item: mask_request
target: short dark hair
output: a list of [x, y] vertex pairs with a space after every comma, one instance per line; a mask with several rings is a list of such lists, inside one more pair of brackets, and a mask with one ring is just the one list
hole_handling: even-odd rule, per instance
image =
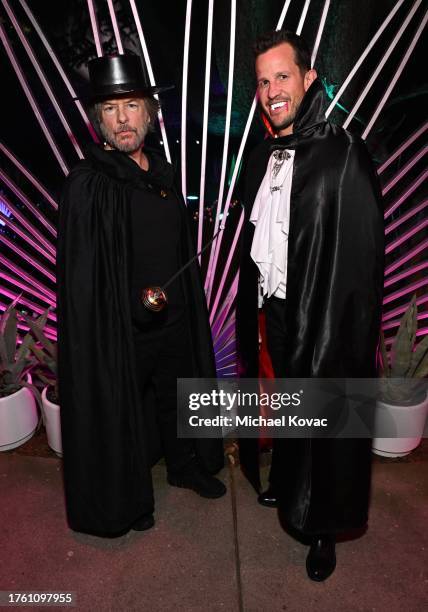
[[260, 55], [274, 47], [287, 42], [293, 49], [295, 62], [303, 74], [311, 69], [311, 54], [308, 46], [305, 40], [293, 32], [286, 30], [279, 30], [275, 31], [269, 31], [260, 36], [255, 42], [253, 46], [255, 60]]

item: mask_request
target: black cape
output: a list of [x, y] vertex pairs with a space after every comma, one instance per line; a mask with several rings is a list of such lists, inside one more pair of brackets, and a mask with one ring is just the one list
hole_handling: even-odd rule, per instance
[[[156, 185], [146, 185], [144, 174], [133, 160], [118, 151], [106, 152], [94, 145], [88, 148], [86, 159], [81, 161], [67, 178], [61, 202], [58, 235], [58, 309], [59, 385], [64, 463], [64, 479], [68, 520], [71, 529], [103, 535], [114, 535], [129, 528], [143, 513], [153, 512], [153, 494], [150, 467], [158, 457], [151, 457], [148, 439], [154, 434], [148, 429], [137, 384], [130, 309], [131, 242], [129, 197], [128, 188], [133, 185], [141, 189], [173, 190], [179, 202], [182, 219], [181, 226], [179, 264], [186, 263], [194, 253], [186, 208], [174, 184], [172, 167], [151, 151], [151, 159], [156, 158]], [[182, 275], [182, 286], [189, 313], [193, 371], [193, 377], [215, 377], [215, 364], [205, 298], [198, 265], [195, 261]], [[222, 440], [197, 440], [194, 445], [197, 456], [206, 469], [215, 474], [223, 465]]]
[[[380, 189], [375, 171], [363, 141], [345, 130], [326, 121], [324, 115], [325, 100], [322, 84], [317, 79], [306, 92], [293, 125], [293, 135], [263, 141], [250, 155], [246, 171], [245, 197], [246, 219], [243, 232], [241, 265], [237, 307], [237, 339], [241, 376], [258, 377], [258, 317], [257, 290], [258, 268], [249, 256], [255, 227], [249, 221], [249, 216], [272, 151], [277, 148], [295, 149], [292, 183], [287, 273], [287, 296], [284, 302], [286, 326], [286, 354], [284, 367], [288, 377], [315, 377], [336, 378], [376, 376], [376, 354], [381, 316], [384, 258], [384, 225]], [[364, 526], [367, 520], [370, 473], [370, 440], [294, 440], [279, 440], [278, 451], [282, 467], [281, 492], [283, 517], [290, 526], [306, 534], [340, 531]], [[254, 485], [259, 488], [257, 441], [241, 441], [241, 462]]]

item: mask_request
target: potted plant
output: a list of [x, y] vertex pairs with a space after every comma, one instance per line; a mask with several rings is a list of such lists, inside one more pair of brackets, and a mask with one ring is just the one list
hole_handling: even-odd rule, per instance
[[61, 432], [60, 411], [58, 391], [57, 366], [57, 348], [56, 344], [49, 340], [40, 327], [27, 317], [24, 317], [38, 342], [37, 345], [34, 341], [30, 345], [30, 349], [38, 361], [38, 365], [34, 371], [35, 375], [45, 384], [44, 388], [42, 392], [42, 407], [43, 421], [46, 429], [48, 444], [53, 451], [59, 456], [62, 456], [62, 445]]
[[[30, 346], [33, 340], [29, 332], [21, 339], [18, 333], [18, 313], [15, 307], [20, 297], [19, 295], [0, 317], [0, 451], [10, 450], [23, 444], [33, 435], [36, 430], [39, 420], [36, 400], [41, 403], [39, 392], [32, 384], [30, 372], [37, 362], [30, 354]], [[34, 324], [39, 328], [44, 326], [46, 318], [43, 314]]]
[[[428, 409], [427, 382], [428, 368], [428, 335], [416, 345], [417, 319], [417, 311], [416, 296], [413, 297], [401, 320], [399, 328], [388, 355], [383, 334], [381, 334], [381, 359], [380, 398], [377, 403], [373, 444], [373, 452], [382, 456], [397, 457], [403, 456], [408, 454], [419, 445], [423, 435]], [[395, 437], [380, 437], [392, 426], [396, 431]]]

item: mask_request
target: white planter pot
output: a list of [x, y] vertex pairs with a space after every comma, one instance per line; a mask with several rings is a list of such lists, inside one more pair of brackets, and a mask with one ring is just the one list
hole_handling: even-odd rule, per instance
[[32, 437], [36, 429], [39, 420], [36, 402], [32, 393], [28, 388], [23, 387], [13, 394], [6, 397], [0, 398], [0, 451], [6, 451], [17, 447], [23, 444]]
[[[407, 455], [420, 444], [423, 434], [428, 411], [428, 395], [424, 401], [416, 405], [410, 406], [399, 406], [378, 401], [375, 418], [375, 436], [372, 443], [372, 449], [375, 454], [387, 457], [399, 457]], [[388, 425], [385, 425], [385, 420], [387, 424], [394, 423], [397, 433], [397, 437], [393, 437], [386, 438], [376, 437], [376, 431], [383, 432], [388, 431]], [[400, 432], [403, 437], [400, 437]]]
[[48, 444], [51, 449], [59, 456], [62, 456], [61, 422], [60, 421], [60, 406], [48, 400], [47, 395], [47, 387], [43, 388], [42, 397], [43, 419], [47, 434]]

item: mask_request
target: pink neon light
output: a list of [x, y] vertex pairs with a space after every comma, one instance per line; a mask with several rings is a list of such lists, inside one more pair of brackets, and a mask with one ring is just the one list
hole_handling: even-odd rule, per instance
[[[416, 336], [418, 337], [422, 337], [428, 334], [428, 328], [422, 328], [416, 332]], [[388, 346], [392, 344], [394, 340], [393, 338], [386, 338], [385, 340], [385, 344]]]
[[219, 302], [223, 289], [229, 270], [230, 266], [235, 250], [236, 246], [242, 227], [244, 219], [244, 209], [241, 212], [240, 218], [235, 234], [221, 279], [210, 315], [210, 324], [214, 320]]
[[377, 170], [378, 174], [380, 174], [398, 157], [414, 142], [428, 129], [428, 122], [426, 122], [399, 147]]
[[419, 223], [412, 228], [408, 231], [403, 234], [396, 240], [389, 243], [388, 244], [385, 250], [385, 253], [388, 254], [408, 239], [426, 227], [428, 227], [428, 219], [426, 219]]
[[411, 209], [405, 214], [401, 216], [396, 220], [385, 227], [385, 235], [387, 235], [409, 219], [411, 218], [428, 206], [428, 199], [415, 207]]
[[45, 90], [48, 95], [53, 106], [62, 124], [80, 159], [84, 157], [81, 149], [77, 142], [75, 137], [64, 115], [48, 82], [39, 64], [32, 48], [25, 36], [15, 16], [8, 3], [8, 0], [3, 0], [3, 4], [7, 13], [30, 60]]
[[47, 259], [53, 264], [55, 264], [55, 258], [44, 250], [37, 241], [33, 240], [29, 234], [25, 232], [16, 224], [9, 218], [0, 211], [0, 219], [4, 221], [4, 224], [11, 228], [14, 232], [41, 255]]
[[[139, 38], [143, 53], [144, 59], [148, 74], [151, 86], [155, 86], [156, 84], [144, 36], [138, 12], [135, 4], [135, 0], [129, 0]], [[165, 126], [165, 125], [161, 108], [158, 112], [158, 119], [162, 136], [162, 140], [166, 158], [169, 163], [171, 163], [171, 158]]]
[[384, 287], [387, 287], [415, 273], [428, 267], [428, 260], [419, 264], [415, 265], [408, 269], [398, 274], [391, 277], [384, 282]]
[[[44, 332], [47, 337], [52, 340], [56, 340], [57, 338], [56, 330], [50, 326], [46, 325], [44, 328]], [[22, 331], [27, 332], [28, 332], [29, 328], [26, 324], [22, 323], [18, 323], [17, 328]], [[0, 308], [3, 312], [7, 308], [6, 304], [0, 302]]]
[[428, 287], [428, 277], [426, 277], [421, 280], [405, 287], [393, 293], [386, 296], [383, 301], [383, 304], [386, 304], [396, 300], [406, 294], [413, 292], [417, 289], [421, 287]]
[[80, 101], [76, 99], [76, 93], [65, 73], [52, 48], [49, 43], [34, 16], [24, 0], [19, 0], [20, 3], [41, 40], [45, 48], [49, 54], [63, 81], [75, 103], [84, 122], [92, 137], [95, 142], [99, 142], [99, 138], [91, 124], [87, 115]]
[[412, 53], [428, 20], [428, 12], [426, 12], [425, 16], [422, 20], [406, 52], [395, 73], [380, 102], [362, 135], [362, 139], [366, 139], [390, 95], [408, 60]]
[[68, 175], [68, 168], [57, 146], [40, 110], [21, 69], [16, 59], [4, 29], [0, 21], [0, 37], [4, 46], [10, 62], [21, 85], [25, 93], [38, 122], [64, 174]]
[[385, 276], [389, 275], [389, 274], [408, 261], [413, 257], [422, 251], [428, 248], [428, 240], [424, 240], [405, 254], [405, 255], [398, 259], [394, 261], [394, 263], [388, 266], [385, 270]]
[[[399, 319], [397, 320], [391, 321], [382, 325], [382, 329], [385, 330], [392, 329], [398, 327], [399, 327], [401, 320]], [[428, 312], [424, 312], [426, 313], [421, 313], [417, 315], [417, 320], [419, 321], [428, 318]]]
[[12, 152], [8, 150], [4, 144], [0, 142], [0, 149], [14, 164], [24, 175], [31, 183], [43, 196], [52, 206], [56, 211], [58, 208], [58, 204], [51, 196], [41, 183], [36, 179], [15, 156]]
[[424, 147], [421, 151], [418, 152], [416, 156], [415, 156], [400, 170], [382, 190], [383, 197], [392, 187], [394, 187], [403, 176], [426, 154], [428, 153], [428, 147]]
[[[2, 197], [7, 207], [13, 215], [16, 220], [20, 222], [23, 227], [38, 240], [40, 244], [44, 246], [51, 255], [52, 264], [56, 261], [54, 257], [55, 253], [55, 247], [40, 233], [10, 201], [7, 197], [3, 195]], [[11, 225], [11, 219], [8, 219], [9, 224]]]
[[[23, 297], [19, 298], [19, 304], [31, 308], [35, 313], [42, 314], [46, 309], [35, 303]], [[0, 293], [5, 296], [13, 300], [17, 297], [17, 294], [5, 288], [0, 286]], [[56, 322], [57, 318], [55, 314], [49, 311], [47, 317], [54, 322]]]
[[[28, 275], [25, 277], [29, 277], [31, 282], [35, 285], [43, 289], [44, 293], [38, 291], [28, 285], [24, 283], [20, 280], [0, 270], [0, 278], [2, 278], [11, 284], [27, 292], [45, 302], [49, 305], [53, 306], [57, 305], [54, 298], [55, 296], [40, 283]], [[10, 265], [8, 269], [15, 271]], [[51, 294], [52, 297], [48, 297], [47, 294]]]
[[[409, 304], [408, 303], [401, 306], [390, 311], [384, 313], [382, 317], [383, 322], [384, 321], [400, 315], [404, 313], [406, 310]], [[420, 297], [416, 299], [416, 303], [418, 306], [427, 302], [428, 302], [428, 294], [425, 295]]]
[[346, 129], [352, 120], [372, 86], [397, 44], [399, 40], [409, 24], [415, 13], [423, 0], [416, 0], [409, 13], [388, 48], [372, 75], [360, 96], [352, 109], [343, 125], [344, 128]]
[[55, 238], [57, 234], [55, 229], [40, 211], [37, 207], [34, 206], [26, 196], [0, 168], [0, 180], [10, 189], [11, 189], [16, 196], [36, 218]]
[[97, 56], [100, 57], [103, 55], [102, 47], [101, 45], [98, 27], [96, 14], [94, 6], [92, 0], [87, 0], [91, 24], [94, 40], [96, 46]]
[[0, 240], [5, 244], [12, 250], [33, 267], [35, 268], [45, 276], [55, 283], [56, 280], [54, 275], [46, 268], [43, 266], [32, 257], [14, 243], [7, 238], [2, 234], [0, 234]]
[[239, 278], [239, 270], [236, 274], [224, 303], [223, 307], [217, 317], [213, 322], [212, 329], [216, 339], [222, 330], [222, 327], [229, 313], [234, 300], [236, 296]]
[[423, 172], [409, 188], [385, 211], [384, 216], [385, 219], [393, 213], [419, 186], [419, 185], [423, 183], [428, 176], [428, 170]]

